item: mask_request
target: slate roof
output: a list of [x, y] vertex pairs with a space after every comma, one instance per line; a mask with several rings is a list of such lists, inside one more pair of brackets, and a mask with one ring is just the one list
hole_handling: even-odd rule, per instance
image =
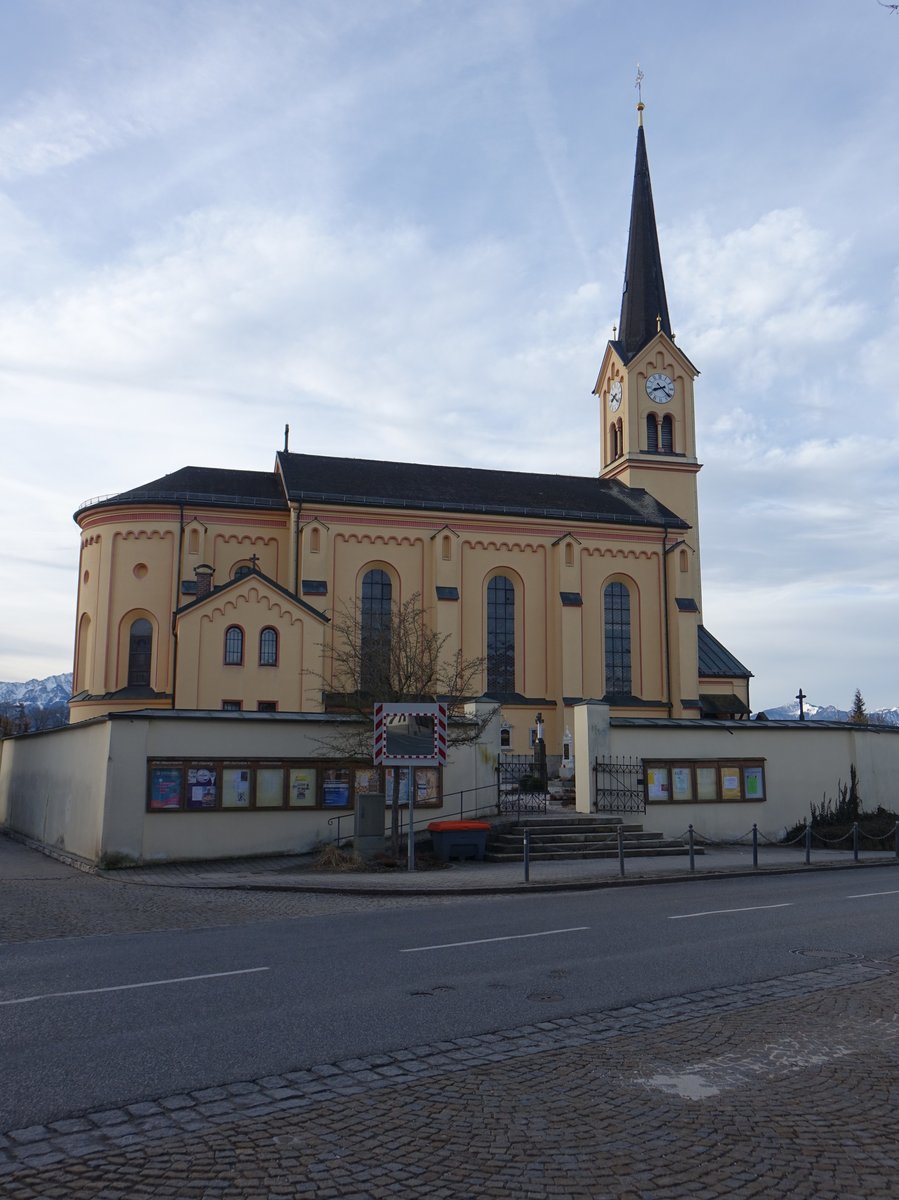
[[273, 508], [287, 510], [288, 506], [278, 477], [272, 472], [239, 470], [188, 466], [153, 481], [123, 492], [90, 500], [79, 507], [79, 514], [91, 508], [122, 504], [170, 503], [185, 502], [212, 506]]
[[698, 625], [698, 672], [700, 677], [752, 677], [752, 673], [738, 660], [703, 626]]
[[589, 477], [544, 474], [309, 455], [282, 451], [277, 456], [280, 472], [243, 471], [189, 466], [130, 490], [84, 502], [75, 517], [95, 507], [183, 502], [214, 507], [288, 509], [288, 501], [446, 512], [473, 512], [684, 529], [689, 525], [642, 489], [630, 488], [620, 482]]
[[332, 457], [280, 451], [278, 458], [288, 497], [293, 501], [441, 511], [494, 513], [570, 520], [688, 528], [686, 523], [642, 489], [629, 488], [617, 481], [578, 476], [555, 475]]
[[627, 364], [661, 329], [670, 339], [671, 329], [661, 261], [643, 124], [638, 127], [637, 146], [624, 285], [617, 340], [613, 344]]

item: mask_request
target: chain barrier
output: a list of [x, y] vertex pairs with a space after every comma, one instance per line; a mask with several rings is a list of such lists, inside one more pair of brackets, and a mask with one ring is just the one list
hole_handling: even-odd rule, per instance
[[862, 834], [858, 822], [854, 822], [846, 834], [835, 838], [828, 838], [813, 829], [812, 825], [808, 820], [798, 835], [789, 839], [772, 838], [759, 831], [756, 824], [745, 834], [724, 839], [714, 838], [697, 831], [692, 824], [678, 838], [687, 844], [690, 872], [695, 871], [695, 854], [697, 849], [715, 848], [724, 849], [751, 845], [754, 869], [758, 867], [758, 851], [760, 843], [777, 848], [803, 847], [805, 852], [805, 863], [810, 865], [812, 849], [838, 849], [844, 846], [851, 853], [855, 862], [859, 862], [862, 838], [869, 842], [877, 842], [886, 849], [891, 841], [894, 855], [899, 860], [899, 822], [895, 823], [893, 830], [883, 834]]

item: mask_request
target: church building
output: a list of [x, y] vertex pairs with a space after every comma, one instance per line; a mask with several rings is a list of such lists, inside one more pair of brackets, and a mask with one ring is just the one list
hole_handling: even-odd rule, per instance
[[71, 721], [137, 709], [321, 712], [327, 708], [333, 616], [348, 608], [359, 612], [362, 635], [378, 626], [393, 607], [415, 597], [450, 652], [485, 660], [479, 692], [502, 707], [502, 746], [520, 754], [529, 750], [538, 712], [544, 716], [547, 751], [558, 755], [566, 729], [574, 729], [571, 707], [586, 699], [604, 700], [615, 717], [704, 718], [749, 716], [749, 671], [704, 627], [702, 615], [693, 365], [671, 332], [654, 211], [641, 106], [620, 324], [605, 349], [595, 386], [600, 412], [600, 465], [594, 477], [388, 462], [292, 452], [286, 440], [270, 472], [190, 466], [122, 493], [86, 503], [74, 516], [82, 531]]

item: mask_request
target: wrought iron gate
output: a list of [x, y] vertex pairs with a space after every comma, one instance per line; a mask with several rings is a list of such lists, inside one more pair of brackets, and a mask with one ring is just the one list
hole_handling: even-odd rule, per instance
[[533, 755], [525, 755], [517, 756], [504, 754], [499, 757], [496, 768], [497, 784], [497, 812], [515, 812], [530, 811], [547, 812], [548, 794], [543, 784], [538, 782], [537, 767]]
[[594, 765], [594, 810], [601, 813], [645, 812], [645, 797], [642, 759], [610, 758], [596, 758]]

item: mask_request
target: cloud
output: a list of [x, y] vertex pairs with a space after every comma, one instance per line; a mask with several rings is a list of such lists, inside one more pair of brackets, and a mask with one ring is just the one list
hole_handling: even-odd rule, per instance
[[682, 297], [681, 338], [706, 365], [725, 361], [743, 383], [758, 388], [768, 386], [779, 372], [790, 369], [790, 357], [798, 352], [806, 359], [813, 349], [848, 343], [861, 328], [866, 314], [859, 301], [840, 295], [841, 276], [850, 248], [849, 240], [812, 227], [802, 210], [793, 208], [766, 213], [748, 227], [729, 230], [716, 236], [702, 217], [672, 231], [667, 238], [671, 287]]

